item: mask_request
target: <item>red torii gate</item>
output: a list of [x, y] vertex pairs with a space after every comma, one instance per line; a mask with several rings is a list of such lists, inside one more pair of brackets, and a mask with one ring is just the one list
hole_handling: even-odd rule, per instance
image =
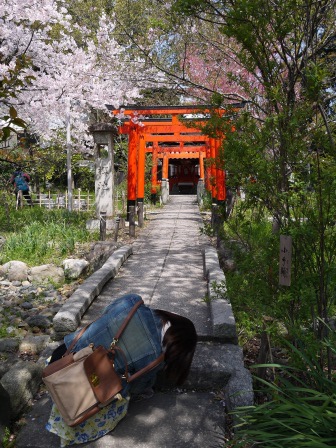
[[[219, 204], [224, 202], [226, 198], [225, 181], [225, 171], [217, 167], [224, 137], [212, 138], [203, 134], [199, 128], [186, 126], [177, 116], [187, 114], [209, 114], [212, 109], [208, 106], [156, 106], [152, 107], [128, 106], [117, 110], [110, 106], [107, 106], [113, 115], [122, 116], [122, 124], [118, 127], [119, 134], [128, 134], [129, 138], [128, 148], [127, 207], [138, 205], [139, 215], [139, 226], [143, 221], [143, 205], [145, 189], [145, 163], [146, 153], [152, 153], [152, 180], [151, 191], [155, 194], [159, 183], [157, 178], [158, 160], [162, 158], [162, 180], [168, 180], [168, 168], [170, 159], [198, 159], [200, 170], [199, 182], [203, 182], [207, 190], [211, 192], [213, 201]], [[170, 118], [139, 118], [138, 114], [152, 117], [159, 115], [170, 116]], [[204, 122], [207, 118], [197, 118], [197, 123]], [[216, 112], [223, 115], [226, 110], [220, 109]], [[205, 158], [212, 161], [204, 166]]]

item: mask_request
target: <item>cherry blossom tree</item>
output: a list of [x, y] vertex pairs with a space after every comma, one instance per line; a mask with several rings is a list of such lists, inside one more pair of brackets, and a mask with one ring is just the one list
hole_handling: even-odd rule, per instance
[[116, 29], [123, 42], [127, 43], [130, 50], [134, 54], [138, 54], [150, 64], [164, 73], [166, 86], [176, 93], [180, 93], [180, 101], [210, 103], [213, 94], [220, 94], [227, 103], [245, 101], [249, 101], [260, 96], [261, 85], [257, 73], [247, 69], [239, 60], [238, 55], [241, 51], [241, 47], [235, 39], [229, 39], [220, 32], [219, 27], [193, 16], [181, 15], [179, 11], [173, 9], [174, 1], [156, 0], [131, 0], [132, 7], [126, 9], [123, 1], [117, 0], [115, 9], [116, 21]]
[[[99, 27], [94, 40], [90, 38], [91, 31], [72, 23], [66, 9], [62, 7], [58, 9], [54, 0], [0, 0], [0, 7], [3, 12], [1, 20], [0, 35], [0, 53], [1, 95], [3, 99], [0, 110], [0, 115], [5, 115], [9, 107], [14, 107], [27, 124], [29, 132], [38, 134], [42, 139], [49, 140], [55, 137], [60, 138], [60, 129], [64, 128], [70, 116], [72, 124], [72, 134], [79, 142], [87, 139], [86, 131], [90, 112], [94, 110], [106, 111], [106, 104], [111, 104], [117, 107], [122, 103], [137, 97], [141, 86], [148, 86], [148, 77], [143, 67], [143, 61], [138, 58], [129, 59], [124, 48], [119, 45], [113, 36], [114, 28], [113, 21], [102, 16]], [[83, 44], [79, 46], [73, 36], [76, 32], [81, 34]]]
[[188, 46], [185, 53], [183, 70], [191, 85], [188, 91], [192, 96], [210, 102], [214, 93], [221, 95], [228, 104], [234, 102], [249, 101], [259, 95], [262, 87], [256, 75], [250, 72], [242, 65], [237, 57], [237, 53], [239, 49], [238, 45], [233, 41], [229, 39], [223, 39], [219, 34], [216, 41], [200, 40], [196, 43]]

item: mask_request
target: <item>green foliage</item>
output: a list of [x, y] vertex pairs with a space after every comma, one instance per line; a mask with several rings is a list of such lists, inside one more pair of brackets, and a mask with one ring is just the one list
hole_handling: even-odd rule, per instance
[[[298, 349], [292, 345], [288, 344], [293, 355], [301, 360], [302, 367], [298, 369], [283, 367], [279, 365], [268, 365], [269, 368], [276, 369], [277, 373], [275, 380], [271, 382], [260, 380], [263, 386], [262, 391], [263, 395], [269, 398], [264, 404], [237, 409], [234, 413], [239, 422], [236, 427], [236, 437], [229, 445], [233, 448], [238, 447], [261, 446], [269, 448], [281, 448], [285, 446], [289, 448], [305, 448], [331, 447], [336, 445], [336, 430], [335, 426], [336, 412], [336, 389], [335, 374], [330, 378], [320, 366], [318, 358], [304, 349]], [[334, 344], [329, 344], [334, 356], [336, 352]]]
[[0, 118], [5, 122], [5, 125], [1, 125], [0, 130], [0, 141], [4, 141], [10, 138], [11, 133], [15, 133], [17, 132], [16, 128], [22, 128], [22, 129], [26, 127], [26, 123], [22, 119], [18, 117], [16, 109], [12, 106], [10, 106], [9, 111], [9, 115], [6, 115]]
[[[74, 180], [76, 188], [81, 188], [82, 191], [94, 191], [95, 187], [95, 179], [94, 168], [89, 166], [82, 166], [81, 161], [83, 160], [83, 156], [80, 154], [73, 154], [72, 159], [72, 167]], [[65, 177], [66, 172], [63, 176]]]
[[127, 205], [127, 184], [126, 180], [121, 181], [116, 187], [116, 196], [118, 200], [116, 206], [116, 213], [122, 216], [126, 217]]
[[208, 236], [213, 237], [215, 234], [214, 230], [211, 224], [206, 222], [202, 225], [204, 226], [200, 228], [200, 233]]
[[146, 203], [150, 203], [151, 201], [151, 194], [152, 196], [151, 189], [151, 181], [146, 181], [145, 184], [145, 195], [144, 200]]
[[[272, 232], [272, 222], [261, 206], [246, 210], [247, 202], [237, 203], [232, 217], [224, 225], [224, 235], [226, 239], [226, 246], [231, 249], [236, 264], [239, 272], [230, 272], [226, 274], [229, 296], [232, 300], [235, 313], [250, 312], [253, 317], [266, 315], [285, 323], [286, 327], [293, 333], [294, 328], [310, 327], [313, 319], [320, 315], [318, 296], [316, 292], [321, 281], [319, 270], [321, 260], [319, 254], [319, 243], [320, 235], [319, 228], [314, 221], [314, 214], [316, 220], [316, 210], [311, 209], [311, 215], [306, 212], [307, 219], [299, 219], [293, 220], [291, 227], [287, 230], [293, 240], [292, 273], [292, 283], [290, 288], [280, 286], [278, 281], [279, 263], [279, 235]], [[328, 256], [328, 261], [325, 265], [325, 273], [326, 277], [325, 290], [328, 294], [329, 300], [329, 313], [334, 311], [335, 274], [336, 264], [334, 253], [335, 230], [334, 225], [329, 225], [325, 240], [325, 252]]]
[[325, 86], [325, 81], [327, 78], [327, 73], [325, 64], [321, 63], [314, 63], [311, 61], [307, 66], [305, 71], [304, 78], [304, 91], [308, 98], [312, 101], [321, 101], [321, 94]]
[[3, 443], [0, 445], [4, 448], [15, 448], [15, 440], [11, 438], [11, 433], [9, 429], [10, 428], [5, 428], [5, 433], [3, 438], [1, 442]]
[[7, 327], [9, 323], [10, 322], [2, 322], [0, 328], [0, 339], [3, 338], [8, 337], [8, 334]]
[[230, 301], [227, 291], [226, 281], [216, 282], [215, 280], [211, 285], [213, 290], [214, 296], [213, 294], [213, 299], [220, 299], [225, 300], [229, 302]]
[[211, 210], [212, 202], [212, 198], [210, 192], [205, 190], [203, 195], [202, 198], [202, 205], [201, 210]]
[[272, 233], [271, 223], [259, 216], [260, 210], [254, 210], [249, 213], [244, 209], [245, 204], [241, 205], [237, 205], [233, 218], [224, 224], [224, 233], [227, 247], [231, 250], [236, 264], [240, 272], [229, 272], [226, 274], [228, 291], [228, 296], [232, 298], [233, 307], [235, 312], [243, 311], [261, 319], [262, 314], [283, 316], [283, 309], [274, 310], [275, 305], [274, 300], [277, 290], [277, 273], [278, 249], [277, 238]]
[[34, 207], [32, 208], [25, 207], [19, 211], [11, 210], [9, 219], [2, 210], [0, 213], [0, 233], [7, 239], [2, 248], [0, 259], [0, 264], [13, 260], [19, 260], [25, 262], [30, 266], [48, 263], [60, 263], [64, 257], [73, 254], [76, 247], [76, 243], [81, 243], [99, 239], [98, 233], [93, 234], [86, 230], [86, 222], [89, 216], [87, 213], [81, 212], [69, 212], [65, 210], [47, 210], [43, 208]]

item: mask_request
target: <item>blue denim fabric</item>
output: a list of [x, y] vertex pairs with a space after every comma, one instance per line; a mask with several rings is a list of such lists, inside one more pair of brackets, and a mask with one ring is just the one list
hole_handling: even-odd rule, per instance
[[[162, 322], [153, 310], [143, 304], [139, 307], [137, 311], [130, 321], [117, 344], [124, 352], [128, 365], [129, 374], [133, 374], [141, 369], [157, 358], [162, 353], [161, 338]], [[136, 294], [127, 294], [113, 301], [110, 305], [106, 307], [101, 317], [90, 325], [73, 349], [76, 352], [92, 343], [96, 346], [101, 345], [108, 349], [117, 331], [120, 327], [134, 304], [141, 300], [140, 296]], [[149, 387], [152, 387], [155, 382], [157, 372], [163, 368], [163, 362], [160, 365], [130, 384], [124, 384], [124, 388], [122, 394], [124, 396], [128, 393], [139, 394]], [[125, 370], [125, 364], [122, 355], [116, 351], [115, 368], [118, 373], [123, 374]], [[67, 347], [70, 345], [77, 332], [68, 335], [63, 339]]]

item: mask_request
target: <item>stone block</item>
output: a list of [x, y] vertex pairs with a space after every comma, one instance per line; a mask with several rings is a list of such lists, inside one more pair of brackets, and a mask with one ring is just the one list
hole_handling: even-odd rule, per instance
[[237, 336], [235, 319], [233, 314], [232, 307], [227, 296], [226, 281], [225, 274], [220, 268], [218, 256], [216, 249], [211, 246], [209, 246], [204, 249], [203, 255], [204, 259], [204, 273], [208, 283], [208, 295], [213, 333], [213, 337], [230, 342], [237, 343]]
[[38, 284], [51, 282], [57, 285], [59, 284], [63, 284], [65, 280], [65, 277], [63, 269], [52, 264], [48, 264], [44, 265], [32, 267], [29, 271], [28, 276], [29, 281], [33, 282]]
[[28, 274], [28, 268], [27, 264], [21, 261], [18, 261], [14, 260], [7, 263], [6, 263], [2, 266], [2, 270], [5, 274], [8, 280], [12, 282], [13, 281], [23, 281], [27, 280]]
[[53, 326], [55, 333], [62, 337], [67, 334], [76, 330], [85, 311], [99, 294], [106, 283], [116, 275], [121, 266], [132, 253], [132, 246], [123, 246], [112, 254], [101, 268], [95, 272], [80, 285], [54, 317], [53, 322]]

